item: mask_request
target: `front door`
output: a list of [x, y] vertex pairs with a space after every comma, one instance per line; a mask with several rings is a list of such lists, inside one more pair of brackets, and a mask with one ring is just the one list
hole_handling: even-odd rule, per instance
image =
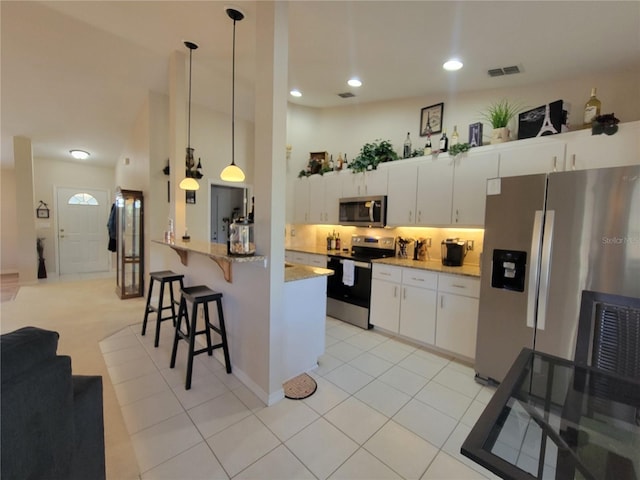
[[58, 222], [58, 245], [60, 274], [99, 272], [108, 271], [109, 267], [108, 236], [107, 223], [110, 206], [108, 199], [108, 192], [101, 190], [58, 187], [56, 192], [57, 198]]

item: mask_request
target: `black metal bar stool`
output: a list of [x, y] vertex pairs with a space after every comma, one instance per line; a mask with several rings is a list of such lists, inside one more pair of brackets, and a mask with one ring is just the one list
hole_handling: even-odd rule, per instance
[[[146, 335], [147, 320], [150, 313], [157, 312], [156, 328], [155, 333], [154, 347], [158, 347], [160, 334], [161, 322], [167, 320], [172, 319], [174, 328], [178, 317], [174, 306], [179, 304], [175, 297], [173, 288], [174, 282], [179, 282], [180, 291], [184, 287], [183, 282], [184, 275], [168, 271], [163, 271], [151, 272], [145, 311], [141, 335]], [[157, 306], [151, 305], [151, 300], [154, 283], [156, 281], [160, 283], [160, 291]], [[170, 305], [164, 305], [164, 292], [166, 284], [169, 284], [170, 301]], [[171, 309], [171, 316], [162, 317], [163, 311]]]
[[[204, 285], [182, 288], [177, 322], [176, 326], [170, 368], [175, 367], [178, 344], [179, 340], [185, 340], [189, 346], [186, 381], [185, 386], [186, 391], [191, 388], [193, 361], [194, 356], [205, 352], [211, 357], [215, 348], [223, 348], [226, 372], [231, 374], [231, 366], [222, 306], [222, 293], [215, 292]], [[208, 303], [214, 301], [217, 305], [219, 328], [210, 322]], [[204, 312], [204, 330], [197, 330], [198, 305], [202, 305]], [[195, 350], [195, 336], [205, 334], [207, 347]], [[221, 342], [213, 345], [211, 339], [211, 329], [221, 336]], [[187, 302], [192, 303], [192, 313], [190, 322], [187, 308]], [[183, 319], [185, 323], [185, 332], [181, 328]]]

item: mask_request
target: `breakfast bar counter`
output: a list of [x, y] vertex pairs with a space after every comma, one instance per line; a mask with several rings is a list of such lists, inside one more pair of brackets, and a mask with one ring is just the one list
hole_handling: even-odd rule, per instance
[[175, 251], [180, 258], [183, 265], [188, 266], [188, 261], [189, 253], [194, 253], [208, 256], [211, 259], [222, 269], [226, 281], [232, 283], [232, 263], [266, 262], [266, 257], [261, 255], [245, 256], [228, 255], [226, 244], [211, 243], [202, 241], [182, 241], [168, 242], [157, 240], [153, 240], [153, 242], [167, 246]]

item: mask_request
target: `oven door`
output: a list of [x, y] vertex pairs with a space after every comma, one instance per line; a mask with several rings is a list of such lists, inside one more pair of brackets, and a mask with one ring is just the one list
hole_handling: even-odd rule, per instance
[[370, 304], [371, 280], [371, 263], [367, 262], [355, 261], [353, 284], [352, 286], [346, 285], [343, 281], [343, 258], [331, 256], [328, 259], [327, 268], [333, 270], [334, 274], [328, 277], [327, 284], [327, 296], [330, 298], [368, 309]]

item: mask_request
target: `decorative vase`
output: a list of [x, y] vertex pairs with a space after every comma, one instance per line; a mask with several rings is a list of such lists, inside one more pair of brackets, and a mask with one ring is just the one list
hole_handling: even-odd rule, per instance
[[493, 144], [503, 143], [509, 141], [509, 136], [510, 132], [508, 128], [504, 127], [499, 128], [495, 128], [493, 129], [490, 143]]
[[38, 278], [40, 279], [47, 278], [47, 274], [45, 264], [45, 259], [43, 258], [39, 258], [38, 273], [37, 279]]

